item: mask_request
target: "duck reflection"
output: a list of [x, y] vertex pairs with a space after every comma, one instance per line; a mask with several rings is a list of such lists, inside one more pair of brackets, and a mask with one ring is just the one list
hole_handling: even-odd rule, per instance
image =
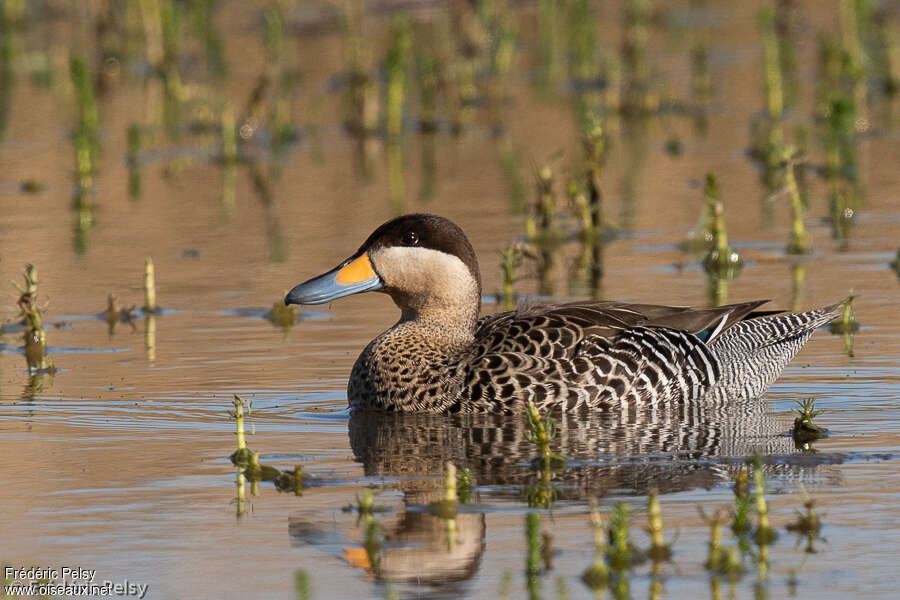
[[[340, 534], [325, 541], [322, 526], [293, 517], [289, 530], [296, 541], [329, 547], [349, 563], [367, 571], [380, 583], [424, 585], [450, 593], [473, 575], [479, 567], [486, 543], [486, 518], [482, 508], [487, 501], [530, 501], [535, 487], [547, 483], [535, 457], [538, 450], [528, 439], [528, 427], [523, 416], [407, 414], [357, 411], [350, 414], [349, 436], [354, 458], [361, 463], [367, 477], [384, 478], [387, 486], [402, 493], [401, 505], [395, 509], [360, 511], [356, 540]], [[556, 415], [558, 434], [551, 449], [568, 460], [552, 473], [552, 503], [616, 494], [644, 494], [653, 487], [663, 493], [728, 484], [749, 455], [759, 452], [766, 456], [767, 479], [777, 486], [780, 479], [818, 479], [817, 468], [831, 458], [797, 450], [789, 434], [791, 417], [774, 415], [766, 400], [671, 407], [667, 410], [631, 407], [619, 412]], [[457, 504], [452, 511], [434, 510], [445, 496], [439, 479], [448, 462], [470, 470], [480, 504]]]
[[417, 507], [400, 512], [398, 519], [386, 529], [380, 550], [375, 576], [382, 581], [397, 583], [442, 584], [467, 580], [476, 572], [485, 548], [486, 517], [482, 512], [461, 513], [449, 518], [438, 516]]
[[[429, 481], [429, 489], [411, 489], [405, 493], [402, 507], [397, 510], [383, 511], [376, 507], [360, 513], [357, 522], [358, 537], [351, 537], [332, 529], [324, 528], [321, 522], [309, 521], [298, 515], [291, 517], [289, 524], [290, 536], [297, 542], [314, 545], [338, 555], [351, 565], [367, 572], [381, 583], [404, 584], [439, 587], [449, 593], [454, 583], [468, 581], [477, 570], [486, 545], [486, 530], [485, 515], [476, 508], [462, 505], [450, 512], [431, 510], [429, 505], [443, 497], [441, 491], [434, 490], [434, 481]], [[447, 597], [460, 597], [452, 593]]]
[[[666, 493], [726, 483], [747, 456], [757, 453], [776, 457], [767, 468], [773, 477], [809, 476], [812, 461], [799, 454], [787, 432], [791, 429], [790, 418], [775, 416], [766, 400], [682, 405], [667, 409], [628, 407], [623, 411], [558, 415], [558, 435], [551, 450], [567, 458], [567, 468], [555, 475], [558, 500], [574, 500], [616, 493], [642, 494], [653, 487]], [[489, 486], [491, 497], [518, 496], [533, 483], [538, 473], [531, 463], [538, 450], [528, 440], [525, 418], [494, 415], [446, 415], [356, 412], [350, 414], [349, 440], [356, 460], [362, 464], [367, 476], [418, 477], [439, 475], [446, 460], [469, 469], [481, 490]]]

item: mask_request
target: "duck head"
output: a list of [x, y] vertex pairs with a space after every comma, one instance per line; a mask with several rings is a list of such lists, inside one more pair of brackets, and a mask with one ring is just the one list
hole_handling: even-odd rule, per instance
[[402, 320], [439, 318], [464, 319], [474, 324], [480, 309], [481, 283], [476, 254], [462, 230], [452, 222], [440, 216], [425, 214], [408, 214], [388, 221], [376, 229], [355, 253], [335, 268], [294, 287], [285, 298], [286, 304], [320, 304], [353, 294], [370, 291], [388, 293], [403, 312]]

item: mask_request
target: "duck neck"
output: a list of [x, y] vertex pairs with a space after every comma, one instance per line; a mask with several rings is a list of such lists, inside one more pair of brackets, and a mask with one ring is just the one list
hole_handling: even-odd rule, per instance
[[433, 348], [450, 349], [458, 349], [471, 343], [474, 339], [475, 326], [480, 312], [480, 295], [470, 294], [465, 302], [455, 303], [442, 303], [438, 306], [423, 304], [417, 306], [401, 305], [401, 316], [394, 328], [400, 330], [405, 334], [412, 334]]

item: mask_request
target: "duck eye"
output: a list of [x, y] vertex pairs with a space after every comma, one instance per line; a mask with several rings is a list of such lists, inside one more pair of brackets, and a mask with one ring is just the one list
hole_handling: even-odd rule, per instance
[[414, 246], [418, 245], [419, 241], [418, 234], [414, 231], [407, 231], [403, 236], [401, 241], [404, 246]]

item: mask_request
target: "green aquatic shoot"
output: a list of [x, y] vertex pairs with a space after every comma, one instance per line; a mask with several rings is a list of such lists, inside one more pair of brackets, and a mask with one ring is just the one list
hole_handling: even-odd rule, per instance
[[840, 318], [829, 324], [830, 333], [839, 335], [856, 333], [861, 325], [854, 318], [854, 314], [853, 303], [856, 297], [851, 289], [843, 304], [843, 310]]
[[766, 6], [759, 11], [759, 28], [763, 43], [764, 59], [764, 77], [767, 109], [769, 117], [773, 120], [781, 120], [784, 108], [784, 94], [781, 67], [781, 61], [779, 57], [779, 47], [775, 29], [775, 15], [772, 7]]
[[750, 532], [751, 528], [750, 517], [751, 503], [749, 474], [746, 466], [742, 466], [734, 478], [733, 490], [735, 497], [735, 502], [732, 511], [732, 521], [731, 528], [733, 533], [737, 536], [741, 537]]
[[297, 569], [294, 574], [294, 580], [295, 596], [297, 600], [312, 600], [311, 583], [309, 575], [304, 569]]
[[505, 310], [512, 310], [515, 306], [515, 297], [514, 286], [517, 280], [516, 273], [518, 269], [522, 264], [524, 255], [521, 244], [512, 244], [504, 250], [500, 251], [500, 265], [503, 276], [503, 290], [502, 299]]
[[808, 398], [800, 400], [796, 400], [798, 407], [795, 412], [798, 414], [797, 418], [804, 423], [811, 425], [813, 423], [813, 419], [824, 411], [815, 408], [815, 398]]
[[[696, 226], [692, 229], [683, 245], [685, 251], [693, 253], [705, 252], [707, 255], [715, 249], [716, 213], [716, 205], [719, 200], [719, 192], [715, 177], [712, 173], [708, 173], [704, 187], [703, 204], [700, 217]], [[725, 240], [727, 246], [727, 236]]]
[[236, 477], [236, 485], [237, 495], [235, 499], [236, 511], [236, 515], [238, 519], [252, 510], [252, 503], [248, 501], [247, 496], [246, 487], [247, 479], [242, 469], [239, 466]]
[[551, 445], [558, 433], [555, 421], [549, 414], [542, 414], [533, 401], [529, 400], [526, 406], [526, 415], [527, 423], [526, 440], [534, 444], [538, 447], [540, 460], [544, 462], [548, 468], [552, 461], [564, 461], [563, 457], [551, 451]]
[[178, 68], [178, 59], [181, 43], [181, 7], [170, 0], [157, 0], [161, 27], [162, 55], [158, 68], [164, 83], [163, 92], [163, 121], [169, 133], [174, 136], [178, 133], [178, 125], [181, 113], [181, 102], [183, 95], [183, 87]]
[[607, 533], [603, 516], [599, 511], [596, 499], [592, 497], [590, 501], [590, 521], [592, 526], [593, 536], [594, 558], [592, 563], [582, 574], [582, 581], [591, 589], [595, 591], [602, 591], [608, 585], [610, 574], [606, 560], [607, 552]]
[[807, 449], [810, 443], [827, 434], [827, 429], [821, 427], [814, 423], [814, 419], [824, 411], [815, 408], [815, 398], [806, 398], [801, 400], [795, 400], [798, 407], [795, 411], [797, 415], [794, 421], [791, 433], [796, 445], [800, 448]]
[[502, 574], [498, 590], [498, 600], [510, 600], [513, 581], [512, 572], [506, 569]]
[[128, 183], [129, 197], [134, 200], [139, 199], [141, 195], [142, 191], [141, 158], [140, 157], [142, 149], [142, 131], [140, 125], [133, 123], [128, 127], [127, 134], [127, 155], [126, 160], [128, 167]]
[[458, 482], [457, 482], [459, 501], [462, 504], [468, 504], [473, 501], [473, 497], [475, 485], [474, 479], [470, 469], [468, 468], [464, 468], [458, 471]]
[[540, 515], [536, 512], [528, 512], [526, 515], [526, 541], [527, 545], [526, 566], [525, 571], [527, 576], [530, 578], [538, 576], [542, 571], [542, 549], [541, 520]]
[[810, 237], [806, 230], [803, 219], [803, 203], [795, 174], [795, 153], [793, 148], [786, 146], [782, 149], [782, 158], [784, 162], [784, 177], [785, 187], [790, 199], [791, 206], [792, 224], [790, 240], [787, 249], [788, 254], [809, 254], [812, 250]]
[[803, 506], [805, 511], [797, 511], [797, 520], [787, 525], [786, 530], [793, 532], [800, 533], [804, 535], [813, 534], [818, 534], [821, 529], [821, 518], [815, 511], [815, 501], [811, 499], [803, 486], [801, 484], [801, 491], [803, 499]]
[[777, 532], [770, 526], [768, 510], [765, 494], [766, 488], [762, 460], [758, 455], [754, 460], [753, 467], [754, 493], [754, 501], [758, 524], [753, 536], [760, 547], [770, 544], [777, 539]]
[[702, 103], [706, 102], [711, 97], [712, 91], [712, 81], [709, 68], [708, 51], [707, 46], [703, 43], [697, 43], [692, 47], [690, 52], [691, 74], [692, 89], [695, 99]]
[[147, 61], [152, 68], [158, 69], [162, 63], [163, 51], [163, 41], [162, 26], [160, 12], [160, 0], [138, 0], [144, 36], [144, 50]]
[[537, 482], [525, 487], [525, 493], [529, 507], [550, 508], [556, 496], [556, 491], [552, 481], [554, 472], [565, 468], [565, 458], [552, 452], [551, 445], [557, 434], [556, 424], [549, 413], [543, 415], [534, 403], [530, 399], [526, 406], [527, 429], [525, 435], [526, 440], [536, 445], [539, 453], [537, 458], [533, 461], [533, 465], [537, 470]]
[[229, 413], [235, 422], [237, 441], [237, 449], [231, 456], [232, 462], [240, 468], [244, 468], [251, 463], [253, 453], [247, 446], [246, 440], [245, 417], [245, 409], [248, 415], [251, 410], [251, 402], [245, 400], [240, 396], [234, 393], [233, 400], [234, 411]]
[[537, 74], [535, 81], [539, 90], [543, 94], [548, 94], [559, 80], [562, 60], [562, 44], [563, 38], [561, 9], [562, 2], [558, 0], [539, 0], [537, 11], [538, 37], [538, 57]]
[[457, 470], [454, 464], [448, 461], [445, 467], [444, 490], [444, 501], [454, 503], [458, 502], [457, 483]]
[[46, 334], [43, 323], [43, 309], [37, 304], [37, 290], [39, 281], [37, 268], [31, 264], [27, 264], [24, 273], [24, 285], [20, 286], [14, 282], [13, 284], [21, 294], [17, 303], [19, 310], [19, 317], [25, 326], [23, 336], [26, 360], [30, 374], [47, 371], [52, 374], [56, 371], [52, 360], [47, 354], [47, 343]]
[[99, 150], [99, 115], [93, 85], [93, 76], [85, 59], [81, 55], [71, 54], [69, 62], [69, 68], [77, 109], [77, 118], [73, 133], [73, 142], [75, 151], [77, 192], [76, 193], [76, 207], [79, 211], [79, 224], [78, 232], [84, 235], [92, 220], [88, 203], [86, 197], [93, 188]]
[[665, 544], [664, 537], [664, 531], [661, 507], [657, 490], [651, 490], [648, 496], [648, 525], [646, 529], [651, 539], [651, 545], [646, 554], [655, 562], [670, 560], [672, 553], [671, 545]]
[[155, 267], [152, 258], [148, 256], [145, 261], [145, 265], [143, 282], [144, 298], [144, 305], [141, 309], [148, 314], [157, 314], [161, 312], [161, 308], [157, 305], [156, 292]]
[[743, 262], [739, 254], [729, 246], [724, 220], [724, 207], [721, 201], [718, 184], [713, 173], [707, 173], [704, 190], [705, 204], [712, 213], [707, 218], [711, 229], [709, 233], [712, 240], [712, 248], [704, 261], [704, 266], [707, 271], [720, 279], [733, 279], [742, 266]]
[[238, 156], [238, 143], [235, 112], [234, 107], [230, 104], [226, 104], [221, 113], [221, 123], [222, 149], [223, 161], [226, 166], [232, 166], [236, 164]]
[[604, 221], [603, 206], [603, 196], [600, 181], [610, 146], [610, 142], [602, 120], [593, 114], [586, 118], [585, 127], [585, 132], [582, 139], [586, 163], [585, 182], [587, 206], [581, 217], [583, 236], [597, 238], [603, 234]]
[[451, 462], [448, 461], [445, 466], [445, 472], [443, 484], [443, 498], [429, 505], [430, 512], [442, 519], [453, 519], [456, 517], [457, 507], [459, 503], [457, 472], [456, 466]]
[[357, 495], [357, 504], [358, 516], [357, 523], [363, 522], [366, 531], [365, 534], [364, 547], [370, 569], [374, 571], [378, 569], [380, 562], [380, 555], [382, 539], [380, 525], [376, 520], [374, 514], [374, 499], [371, 490], [365, 490], [362, 496]]
[[609, 534], [610, 544], [607, 551], [608, 561], [613, 570], [622, 572], [637, 561], [637, 554], [630, 536], [630, 523], [628, 505], [624, 502], [618, 502], [615, 506], [609, 525]]
[[532, 213], [526, 218], [526, 233], [529, 241], [550, 241], [554, 236], [557, 207], [557, 201], [554, 189], [554, 178], [552, 165], [548, 163], [540, 167], [535, 173], [537, 192], [537, 198]]
[[526, 515], [526, 543], [527, 547], [525, 571], [526, 581], [530, 599], [536, 600], [540, 599], [541, 584], [543, 539], [541, 533], [541, 519], [539, 514], [535, 512], [528, 512]]
[[653, 12], [653, 4], [651, 0], [628, 0], [624, 5], [625, 28], [624, 39], [621, 52], [625, 83], [622, 97], [619, 102], [619, 111], [626, 116], [646, 115], [656, 111], [659, 106], [659, 96], [650, 92], [649, 86], [650, 68], [647, 59], [647, 49]]
[[399, 15], [394, 20], [389, 31], [390, 45], [386, 59], [387, 77], [387, 131], [389, 140], [397, 142], [403, 131], [403, 114], [406, 91], [406, 84], [411, 63], [412, 29], [409, 17], [405, 15]]
[[359, 515], [363, 515], [372, 514], [374, 511], [374, 497], [371, 490], [366, 489], [363, 493], [356, 496], [357, 504], [357, 511]]
[[726, 513], [724, 509], [718, 509], [711, 517], [707, 517], [699, 508], [701, 515], [710, 527], [710, 537], [708, 543], [708, 550], [707, 559], [704, 566], [708, 571], [721, 572], [727, 561], [727, 550], [723, 548], [721, 544], [722, 536], [722, 525], [725, 523]]

